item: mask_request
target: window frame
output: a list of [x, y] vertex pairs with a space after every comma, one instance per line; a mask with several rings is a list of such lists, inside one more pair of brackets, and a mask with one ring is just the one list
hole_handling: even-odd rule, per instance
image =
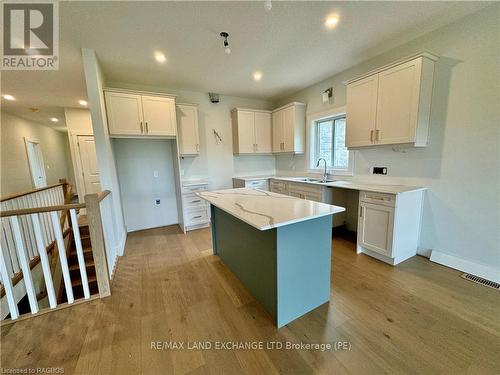
[[[323, 111], [307, 115], [307, 123], [308, 129], [307, 133], [308, 137], [307, 141], [308, 153], [308, 171], [314, 173], [322, 172], [324, 167], [316, 167], [317, 159], [316, 151], [318, 147], [318, 130], [317, 123], [329, 119], [335, 120], [334, 119], [346, 117], [346, 107], [336, 107]], [[341, 169], [330, 167], [327, 168], [327, 173], [333, 175], [350, 176], [354, 176], [354, 150], [348, 150], [348, 169]], [[333, 140], [335, 136], [335, 129], [333, 129]]]

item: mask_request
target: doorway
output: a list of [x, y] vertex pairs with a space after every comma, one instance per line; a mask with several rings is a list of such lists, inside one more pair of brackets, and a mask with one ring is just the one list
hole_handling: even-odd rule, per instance
[[39, 141], [33, 139], [29, 139], [25, 137], [25, 142], [27, 153], [28, 158], [28, 162], [32, 179], [33, 185], [35, 189], [41, 188], [47, 186], [46, 176], [44, 166], [43, 157], [40, 146]]
[[96, 153], [94, 137], [86, 135], [78, 135], [77, 138], [78, 154], [80, 161], [84, 187], [85, 191], [83, 195], [88, 194], [99, 193], [101, 190], [100, 177]]

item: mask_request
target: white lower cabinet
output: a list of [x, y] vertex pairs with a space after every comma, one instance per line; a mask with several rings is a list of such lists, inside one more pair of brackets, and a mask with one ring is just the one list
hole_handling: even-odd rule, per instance
[[196, 195], [196, 192], [208, 190], [208, 182], [201, 182], [197, 183], [182, 184], [182, 201], [184, 225], [184, 232], [209, 226], [210, 220], [210, 215], [209, 204], [204, 200]]
[[369, 255], [390, 264], [395, 265], [417, 254], [420, 231], [423, 191], [418, 190], [399, 194], [390, 194], [360, 191], [359, 196], [359, 209], [357, 235], [357, 252]]
[[233, 178], [233, 188], [250, 188], [264, 190], [269, 190], [268, 182], [268, 178], [257, 178], [253, 179], [241, 178]]

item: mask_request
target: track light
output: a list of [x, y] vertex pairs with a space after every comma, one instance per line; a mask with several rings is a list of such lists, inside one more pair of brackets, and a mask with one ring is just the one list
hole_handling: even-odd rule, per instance
[[231, 49], [230, 49], [228, 40], [229, 34], [226, 32], [222, 32], [221, 31], [220, 36], [224, 38], [224, 40], [223, 44], [225, 48], [225, 50], [224, 48], [225, 53], [229, 55], [231, 53]]

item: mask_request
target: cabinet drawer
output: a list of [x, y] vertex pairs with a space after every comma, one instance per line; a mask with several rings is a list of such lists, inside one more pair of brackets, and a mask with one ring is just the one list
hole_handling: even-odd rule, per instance
[[395, 205], [396, 200], [396, 196], [393, 194], [381, 193], [375, 192], [361, 191], [360, 194], [360, 201], [365, 202], [376, 204], [381, 204], [394, 207]]
[[183, 195], [186, 194], [194, 193], [199, 191], [203, 191], [208, 189], [208, 185], [206, 184], [202, 184], [204, 185], [196, 185], [182, 186], [182, 193]]
[[263, 179], [265, 180], [258, 180], [246, 181], [245, 183], [245, 187], [251, 188], [262, 189], [267, 189], [267, 179]]
[[205, 207], [205, 209], [202, 209], [190, 211], [185, 213], [185, 218], [184, 216], [185, 224], [186, 226], [190, 226], [193, 225], [207, 223], [209, 220], [208, 211]]
[[194, 194], [187, 194], [183, 195], [183, 204], [185, 209], [194, 209], [198, 208], [201, 209], [206, 207], [206, 201]]

